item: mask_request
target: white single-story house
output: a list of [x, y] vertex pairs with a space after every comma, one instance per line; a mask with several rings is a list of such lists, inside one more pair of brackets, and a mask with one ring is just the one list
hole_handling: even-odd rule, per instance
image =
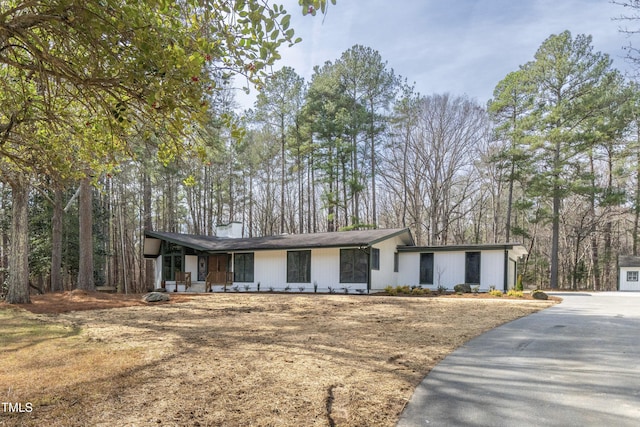
[[620, 255], [618, 259], [618, 291], [640, 291], [640, 256], [624, 256]]
[[[149, 231], [145, 232], [144, 257], [155, 259], [155, 287], [164, 287], [169, 291], [185, 291], [190, 284], [197, 291], [213, 290], [365, 293], [380, 292], [387, 286], [408, 285], [435, 289], [439, 286], [452, 290], [455, 285], [461, 283], [477, 284], [483, 291], [492, 287], [505, 290], [514, 287], [517, 259], [526, 253], [525, 248], [517, 244], [416, 247], [409, 229], [383, 229], [284, 235], [250, 238], [241, 237], [242, 224], [232, 223], [218, 230], [216, 237]], [[185, 272], [190, 279], [185, 281]]]

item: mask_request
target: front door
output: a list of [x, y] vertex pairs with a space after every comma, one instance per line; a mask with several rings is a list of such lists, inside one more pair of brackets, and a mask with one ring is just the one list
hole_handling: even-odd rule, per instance
[[228, 262], [228, 254], [216, 254], [214, 255], [210, 255], [209, 258], [208, 270], [211, 275], [212, 272], [213, 280], [213, 284], [225, 284], [227, 280]]

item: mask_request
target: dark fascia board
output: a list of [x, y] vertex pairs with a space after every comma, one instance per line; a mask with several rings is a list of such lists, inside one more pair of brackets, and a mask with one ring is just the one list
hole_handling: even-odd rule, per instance
[[216, 241], [223, 240], [223, 239], [215, 237], [194, 235], [175, 233], [145, 231], [145, 236], [152, 238], [163, 240], [179, 245], [189, 247], [196, 250], [204, 252], [208, 251], [211, 244]]
[[380, 242], [407, 233], [406, 243], [413, 244], [413, 239], [409, 229], [390, 229], [388, 230], [371, 230], [347, 232], [305, 234], [233, 239], [172, 233], [146, 231], [145, 235], [151, 238], [156, 238], [164, 240], [199, 251], [209, 253], [246, 252], [265, 250], [290, 250], [294, 249], [367, 247]]
[[403, 228], [405, 229], [400, 229], [391, 234], [388, 235], [384, 237], [379, 238], [370, 242], [369, 245], [371, 246], [393, 237], [400, 236], [406, 233], [408, 238], [407, 241], [407, 246], [411, 246], [415, 245], [413, 237], [409, 228]]
[[526, 255], [526, 251], [523, 245], [518, 243], [508, 243], [504, 244], [475, 244], [453, 245], [431, 246], [398, 246], [398, 252], [442, 252], [465, 251], [498, 250], [511, 250], [517, 248], [521, 248]]

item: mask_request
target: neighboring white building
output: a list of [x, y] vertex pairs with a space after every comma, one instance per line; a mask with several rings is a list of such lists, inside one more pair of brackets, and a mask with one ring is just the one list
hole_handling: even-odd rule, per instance
[[618, 278], [618, 290], [623, 291], [640, 291], [640, 257], [636, 256], [619, 256], [618, 261], [618, 269], [619, 273]]
[[386, 286], [408, 285], [435, 288], [441, 286], [451, 289], [458, 283], [477, 283], [483, 291], [492, 286], [504, 290], [514, 287], [517, 258], [527, 253], [519, 244], [416, 247], [409, 229], [377, 229], [339, 232], [286, 235], [252, 238], [240, 238], [238, 233], [229, 233], [222, 237], [201, 236], [147, 231], [145, 235], [144, 256], [156, 260], [155, 287], [163, 286], [169, 291], [185, 291], [186, 284], [176, 283], [176, 278], [185, 272], [189, 273], [195, 290], [204, 291], [205, 280], [213, 285], [213, 291], [234, 289], [240, 291], [268, 291], [366, 293], [383, 291]]

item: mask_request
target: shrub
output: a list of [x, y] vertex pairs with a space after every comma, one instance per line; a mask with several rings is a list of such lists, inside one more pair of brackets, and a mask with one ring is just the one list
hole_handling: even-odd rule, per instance
[[390, 286], [386, 286], [384, 289], [385, 292], [390, 295], [397, 295], [397, 290], [393, 287], [389, 285]]
[[422, 295], [424, 294], [424, 290], [422, 288], [418, 287], [414, 287], [411, 292], [414, 295]]
[[517, 290], [513, 289], [510, 289], [507, 293], [506, 295], [510, 297], [514, 297], [521, 298], [524, 296], [522, 291]]
[[457, 293], [471, 293], [471, 286], [468, 284], [458, 284], [454, 286], [454, 291]]
[[490, 295], [498, 297], [502, 297], [503, 293], [503, 292], [499, 290], [493, 289], [494, 290], [490, 290], [489, 293]]
[[407, 285], [403, 285], [405, 286], [398, 286], [397, 289], [398, 293], [403, 294], [411, 294], [411, 288]]
[[447, 287], [446, 287], [442, 285], [438, 285], [437, 290], [438, 293], [446, 293], [447, 291]]
[[523, 285], [522, 276], [521, 274], [517, 276], [516, 284], [515, 289], [518, 291], [523, 291]]
[[472, 287], [472, 293], [477, 294], [478, 294], [480, 287], [479, 285]]

